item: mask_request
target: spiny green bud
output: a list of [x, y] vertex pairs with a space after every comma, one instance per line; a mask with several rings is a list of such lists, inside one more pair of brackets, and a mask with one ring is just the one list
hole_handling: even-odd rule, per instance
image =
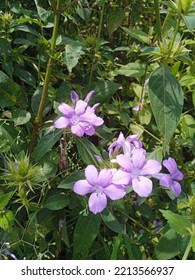
[[184, 14], [188, 14], [189, 9], [191, 8], [192, 4], [193, 1], [191, 0], [177, 0], [175, 1], [177, 5], [179, 10]]

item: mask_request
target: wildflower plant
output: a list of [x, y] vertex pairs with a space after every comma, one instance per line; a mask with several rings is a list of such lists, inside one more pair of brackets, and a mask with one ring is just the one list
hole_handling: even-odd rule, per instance
[[[195, 1], [105, 1], [44, 1], [36, 0], [34, 4], [27, 1], [7, 1], [0, 2], [0, 186], [0, 259], [191, 259], [195, 259], [195, 187], [194, 180], [195, 132], [194, 127], [195, 83], [194, 72], [195, 48], [193, 34], [195, 26]], [[128, 13], [135, 10], [136, 14]]]

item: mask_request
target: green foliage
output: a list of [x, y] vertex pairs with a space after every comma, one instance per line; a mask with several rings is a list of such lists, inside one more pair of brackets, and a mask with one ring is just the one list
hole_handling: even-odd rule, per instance
[[[195, 203], [195, 171], [195, 72], [194, 68], [195, 54], [194, 34], [195, 22], [195, 4], [192, 0], [164, 1], [103, 1], [46, 1], [38, 0], [30, 1], [0, 1], [0, 256], [4, 259], [13, 258], [6, 252], [11, 252], [18, 259], [111, 259], [116, 260], [137, 259], [195, 259]], [[85, 167], [91, 163], [98, 168], [110, 166], [108, 147], [118, 136], [120, 131], [126, 136], [137, 133], [147, 150], [147, 158], [155, 159], [161, 162], [170, 156], [175, 159], [184, 175], [181, 195], [177, 198], [173, 197], [170, 191], [158, 185], [158, 181], [154, 180], [153, 192], [149, 198], [139, 198], [128, 186], [128, 195], [124, 198], [114, 202], [109, 199], [107, 208], [100, 214], [94, 215], [88, 212], [87, 200], [89, 196], [78, 196], [72, 191], [76, 181], [85, 179]], [[72, 135], [69, 129], [54, 129], [54, 122], [61, 114], [57, 108], [62, 101], [72, 106], [70, 91], [75, 90], [83, 100], [89, 91], [96, 90], [89, 103], [91, 107], [98, 102], [97, 115], [104, 119], [104, 124], [96, 130], [95, 135], [80, 138]], [[112, 162], [112, 167], [119, 168], [116, 163]]]
[[163, 140], [164, 153], [179, 122], [183, 107], [184, 94], [180, 85], [176, 79], [164, 65], [161, 65], [157, 70], [153, 72], [149, 80], [149, 89], [150, 101], [153, 113], [159, 130], [162, 136]]

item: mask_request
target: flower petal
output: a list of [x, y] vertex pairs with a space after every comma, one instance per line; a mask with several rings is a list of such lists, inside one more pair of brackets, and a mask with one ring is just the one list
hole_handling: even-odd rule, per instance
[[89, 183], [90, 184], [93, 186], [97, 185], [98, 183], [98, 172], [95, 166], [93, 165], [88, 165], [85, 170], [85, 176], [87, 180]]
[[83, 114], [80, 117], [80, 121], [92, 124], [94, 126], [99, 126], [103, 124], [104, 122], [105, 121], [101, 118], [96, 116], [95, 113], [89, 112], [87, 112]]
[[130, 172], [132, 171], [132, 163], [130, 159], [125, 155], [120, 154], [119, 156], [118, 154], [117, 158], [116, 156], [117, 162], [125, 171]]
[[85, 127], [84, 129], [80, 124], [75, 125], [71, 126], [71, 132], [79, 137], [82, 137], [83, 136], [85, 131], [84, 132]]
[[59, 129], [64, 128], [66, 128], [69, 124], [70, 122], [68, 121], [70, 120], [64, 117], [61, 117], [57, 119], [54, 123], [54, 127]]
[[172, 190], [175, 196], [178, 197], [180, 195], [181, 191], [182, 191], [181, 186], [177, 181], [173, 181], [171, 187]]
[[89, 202], [89, 207], [90, 211], [91, 211], [95, 214], [102, 212], [105, 208], [107, 204], [107, 198], [105, 194], [103, 193], [92, 193], [90, 196], [89, 200], [88, 204]]
[[88, 103], [93, 95], [95, 91], [96, 90], [93, 90], [89, 92], [86, 96], [84, 100], [87, 104]]
[[151, 160], [147, 160], [146, 164], [143, 167], [140, 173], [142, 175], [152, 175], [157, 173], [161, 170], [162, 166], [161, 166], [160, 162], [157, 161], [157, 160], [149, 159]]
[[130, 173], [128, 173], [122, 170], [117, 170], [113, 175], [112, 182], [113, 184], [118, 185], [129, 185], [131, 181], [131, 177]]
[[152, 181], [148, 178], [141, 176], [139, 176], [139, 177], [132, 180], [132, 186], [134, 191], [141, 197], [148, 197], [149, 195], [152, 191]]
[[171, 175], [169, 174], [163, 174], [160, 179], [160, 182], [159, 182], [161, 186], [163, 186], [169, 188], [171, 187]]
[[92, 192], [93, 190], [92, 186], [88, 183], [88, 181], [84, 179], [85, 180], [80, 180], [75, 183], [73, 187], [73, 191], [78, 194], [81, 195], [85, 195]]
[[89, 125], [90, 126], [86, 126], [85, 129], [85, 134], [91, 136], [95, 134], [95, 130], [93, 126]]
[[112, 173], [110, 169], [105, 168], [101, 170], [98, 177], [98, 185], [104, 187], [106, 187], [111, 183], [112, 179]]
[[110, 185], [104, 189], [104, 193], [112, 200], [115, 200], [123, 198], [126, 194], [126, 191], [124, 187], [120, 186], [116, 186], [113, 184]]
[[82, 100], [78, 100], [75, 107], [75, 111], [76, 115], [80, 115], [79, 116], [83, 114], [85, 112], [87, 105], [87, 103], [86, 102]]
[[145, 151], [142, 149], [135, 149], [133, 153], [132, 158], [134, 168], [139, 169], [139, 170], [142, 169], [145, 163]]
[[74, 109], [70, 106], [62, 102], [58, 107], [58, 110], [64, 114], [64, 116], [70, 118], [74, 113]]
[[71, 91], [71, 99], [74, 105], [74, 107], [79, 99], [79, 96], [78, 95], [75, 91]]

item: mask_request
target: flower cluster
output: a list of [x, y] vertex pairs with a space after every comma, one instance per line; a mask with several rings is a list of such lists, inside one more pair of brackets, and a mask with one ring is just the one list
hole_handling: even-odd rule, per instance
[[[130, 186], [134, 192], [141, 197], [147, 197], [152, 193], [153, 187], [153, 178], [159, 180], [159, 185], [160, 185], [171, 190], [176, 197], [180, 195], [181, 191], [181, 186], [178, 181], [183, 180], [183, 174], [179, 171], [176, 163], [174, 159], [170, 157], [162, 162], [162, 166], [159, 161], [152, 159], [148, 159], [146, 155], [146, 151], [143, 147], [138, 135], [132, 135], [125, 138], [122, 132], [120, 132], [118, 139], [111, 144], [108, 149], [111, 166], [115, 163], [117, 168], [104, 168], [98, 172], [95, 166], [91, 165], [87, 166], [85, 170], [85, 175], [86, 179], [79, 180], [74, 184], [73, 189], [74, 192], [80, 195], [85, 195], [89, 194], [89, 209], [95, 214], [99, 213], [104, 210], [107, 205], [107, 197], [112, 200], [122, 199], [128, 192]], [[91, 136], [95, 133], [95, 127], [102, 125], [104, 121], [102, 118], [96, 116], [95, 111], [99, 105], [97, 102], [92, 108], [88, 104], [95, 91], [89, 92], [84, 100], [80, 100], [76, 92], [72, 91], [71, 96], [73, 107], [70, 106], [64, 103], [61, 103], [58, 108], [63, 115], [54, 122], [54, 127], [60, 129], [70, 127], [72, 133], [80, 137], [81, 137], [85, 134]], [[160, 172], [163, 167], [167, 169], [169, 173], [162, 173]], [[95, 156], [98, 162], [101, 162], [101, 157]]]
[[94, 92], [94, 91], [89, 92], [84, 100], [80, 100], [76, 92], [72, 91], [71, 94], [71, 98], [74, 106], [73, 108], [67, 104], [63, 103], [61, 103], [58, 107], [58, 109], [63, 115], [54, 122], [54, 127], [60, 129], [70, 127], [72, 133], [77, 135], [77, 136], [81, 137], [85, 134], [90, 136], [94, 135], [95, 131], [95, 127], [102, 125], [104, 121], [103, 120], [102, 118], [96, 116], [95, 111], [99, 105], [99, 103], [97, 103], [92, 107], [88, 106], [88, 103], [92, 96]]
[[121, 132], [118, 139], [110, 145], [108, 149], [111, 160], [112, 162], [115, 156], [114, 162], [117, 162], [119, 168], [105, 168], [98, 172], [94, 165], [89, 165], [85, 170], [85, 175], [86, 179], [77, 181], [74, 185], [73, 189], [76, 194], [83, 195], [90, 194], [89, 201], [89, 209], [95, 214], [104, 210], [107, 204], [107, 197], [112, 200], [116, 200], [124, 197], [127, 193], [127, 187], [131, 187], [140, 197], [147, 197], [151, 194], [153, 187], [152, 178], [158, 179], [161, 186], [171, 189], [176, 197], [180, 195], [181, 191], [181, 186], [177, 181], [183, 180], [183, 174], [178, 170], [177, 165], [174, 159], [170, 157], [166, 160], [163, 161], [163, 166], [167, 168], [169, 174], [160, 173], [162, 166], [159, 161], [152, 159], [147, 159], [146, 154], [146, 150], [144, 150], [138, 135], [132, 135], [125, 138]]

